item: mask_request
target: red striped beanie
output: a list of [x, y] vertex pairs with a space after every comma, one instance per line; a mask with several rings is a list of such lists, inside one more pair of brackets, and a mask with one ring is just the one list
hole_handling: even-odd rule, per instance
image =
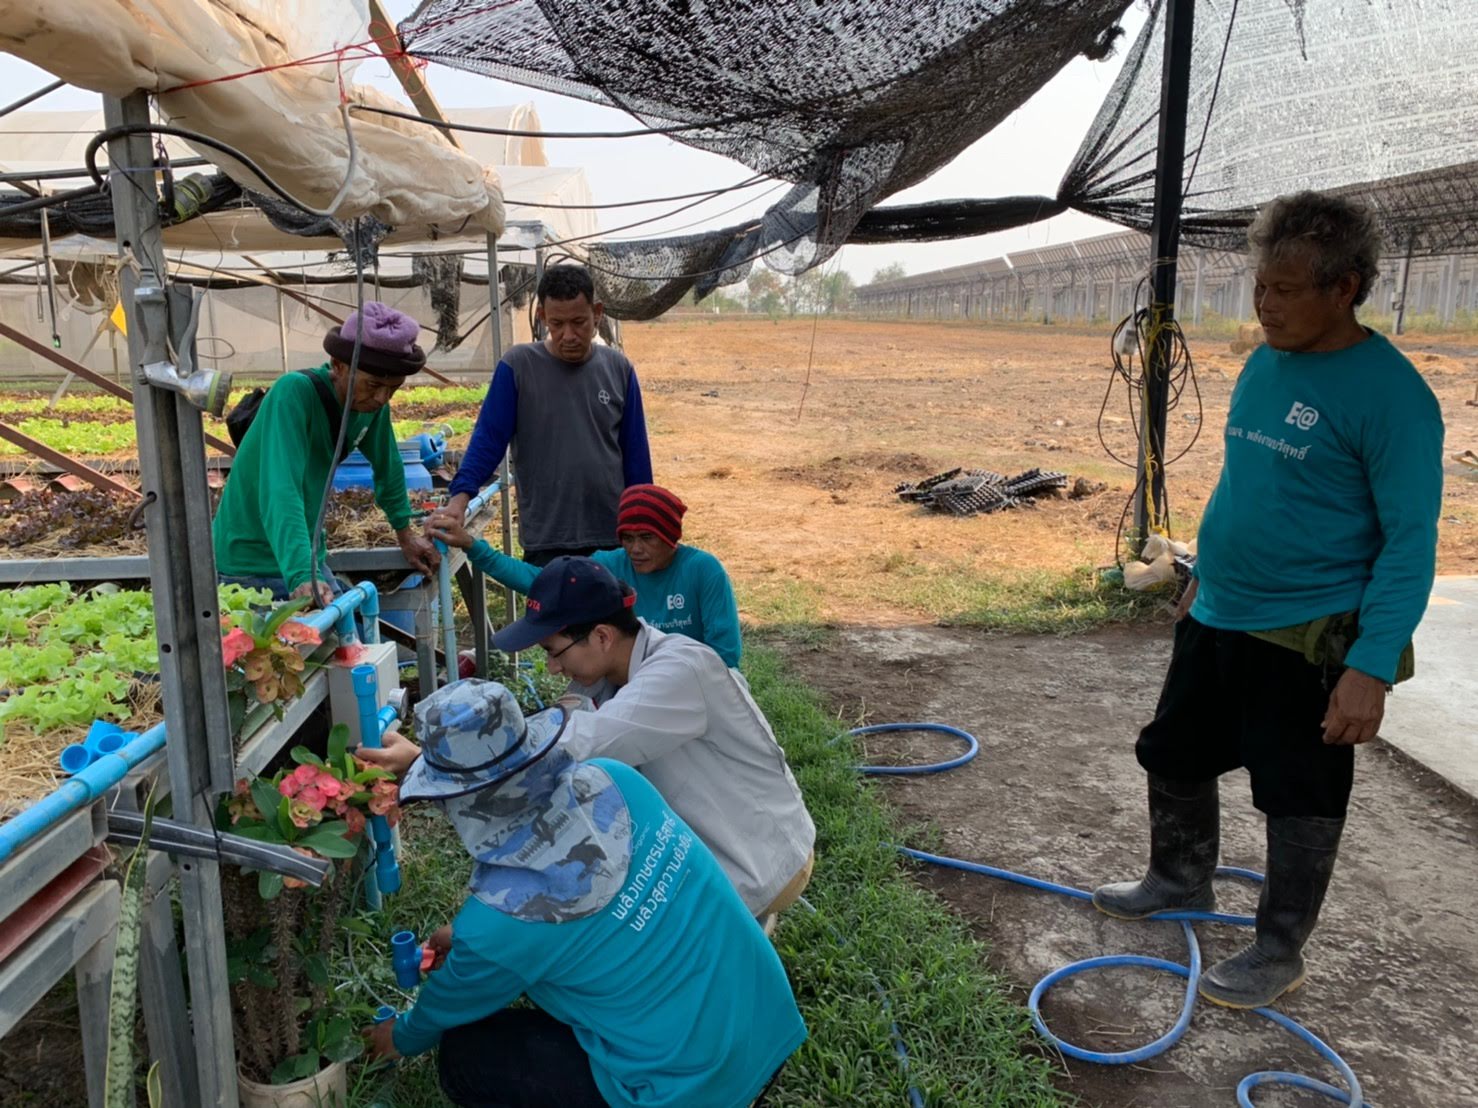
[[682, 518], [688, 508], [680, 498], [665, 488], [652, 484], [640, 484], [626, 487], [618, 504], [617, 533], [618, 538], [626, 531], [652, 531], [671, 546], [677, 546], [682, 534]]

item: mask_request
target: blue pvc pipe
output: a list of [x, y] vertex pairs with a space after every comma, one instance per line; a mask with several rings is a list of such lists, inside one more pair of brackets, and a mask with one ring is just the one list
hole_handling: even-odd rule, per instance
[[458, 679], [458, 662], [450, 567], [447, 546], [438, 540], [434, 544], [442, 556], [438, 564], [438, 597], [443, 639], [443, 646], [446, 662], [446, 683], [450, 684]]
[[361, 607], [370, 596], [366, 584], [360, 584], [348, 589], [322, 608], [297, 617], [302, 622], [318, 631], [322, 635], [332, 631], [346, 615], [350, 616]]
[[29, 841], [72, 812], [98, 798], [117, 785], [133, 769], [162, 748], [165, 742], [165, 731], [162, 723], [147, 730], [116, 751], [101, 756], [48, 794], [0, 825], [0, 862], [4, 862]]
[[[22, 846], [73, 811], [115, 787], [133, 768], [162, 748], [166, 739], [163, 723], [147, 730], [117, 750], [98, 757], [50, 793], [0, 825], [0, 862], [7, 860]], [[301, 621], [323, 634], [327, 633], [346, 612], [352, 612], [369, 602], [378, 610], [378, 597], [373, 585], [366, 582], [349, 589], [324, 608], [301, 617]]]
[[[359, 712], [361, 746], [380, 748], [383, 729], [379, 717], [377, 672], [373, 665], [362, 664], [351, 668], [351, 681]], [[392, 895], [400, 890], [401, 876], [395, 850], [393, 830], [384, 816], [370, 815], [368, 819], [374, 851], [373, 886], [379, 895]]]

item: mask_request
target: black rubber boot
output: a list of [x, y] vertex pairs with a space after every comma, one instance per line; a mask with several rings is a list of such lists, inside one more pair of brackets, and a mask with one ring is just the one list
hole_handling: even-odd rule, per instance
[[1301, 952], [1315, 925], [1336, 861], [1344, 819], [1308, 817], [1269, 817], [1267, 821], [1268, 859], [1256, 917], [1256, 943], [1205, 971], [1198, 982], [1201, 995], [1222, 1006], [1245, 1009], [1266, 1006], [1305, 981], [1305, 964]]
[[1166, 910], [1211, 911], [1216, 906], [1212, 881], [1219, 853], [1219, 795], [1217, 779], [1201, 782], [1174, 781], [1151, 774], [1148, 779], [1151, 851], [1149, 868], [1143, 880], [1101, 886], [1093, 893], [1093, 905], [1105, 914], [1123, 919], [1138, 919]]

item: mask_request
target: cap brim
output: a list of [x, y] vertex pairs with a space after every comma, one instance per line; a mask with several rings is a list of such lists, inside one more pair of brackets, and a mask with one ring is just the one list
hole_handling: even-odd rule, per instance
[[423, 801], [451, 799], [496, 786], [545, 756], [556, 744], [568, 718], [562, 709], [540, 711], [526, 718], [527, 734], [524, 741], [524, 756], [500, 765], [493, 771], [459, 774], [439, 770], [429, 764], [424, 757], [419, 757], [401, 779], [398, 794], [401, 805]]
[[508, 653], [522, 652], [536, 646], [544, 639], [559, 632], [563, 625], [556, 621], [542, 620], [526, 615], [494, 633], [491, 640], [493, 646], [499, 650]]

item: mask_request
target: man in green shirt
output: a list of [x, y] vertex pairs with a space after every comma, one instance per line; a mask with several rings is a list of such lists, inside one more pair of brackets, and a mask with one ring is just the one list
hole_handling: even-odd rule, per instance
[[[377, 504], [386, 515], [409, 565], [421, 573], [433, 572], [440, 558], [430, 541], [410, 529], [411, 508], [388, 402], [405, 380], [425, 366], [425, 354], [415, 342], [420, 327], [409, 315], [372, 300], [324, 336], [323, 346], [330, 362], [312, 370], [284, 375], [265, 395], [236, 456], [212, 526], [218, 568], [223, 581], [271, 590], [278, 600], [313, 595], [316, 603], [328, 603], [339, 589], [324, 564], [313, 574], [314, 529], [323, 492], [335, 463], [334, 451], [348, 406], [344, 451], [359, 449], [373, 466]], [[324, 385], [332, 391], [333, 403], [319, 393]], [[351, 382], [350, 363], [357, 365]]]

